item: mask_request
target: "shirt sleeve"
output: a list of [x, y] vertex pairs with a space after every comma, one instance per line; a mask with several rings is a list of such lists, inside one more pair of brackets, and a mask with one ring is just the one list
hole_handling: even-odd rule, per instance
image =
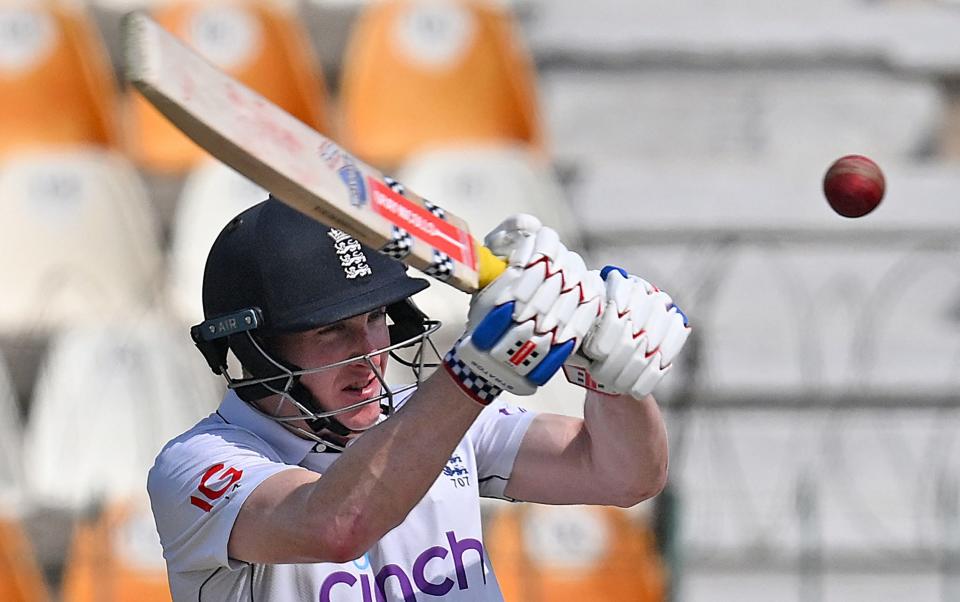
[[510, 499], [503, 494], [511, 474], [516, 457], [525, 434], [536, 413], [506, 401], [501, 397], [483, 410], [469, 430], [468, 435], [474, 447], [477, 464], [480, 496], [503, 499]]
[[234, 523], [244, 502], [253, 490], [269, 477], [282, 471], [303, 468], [285, 464], [265, 449], [265, 444], [253, 434], [241, 430], [194, 434], [182, 440], [176, 439], [161, 451], [148, 475], [147, 487], [168, 570], [182, 572], [223, 567], [235, 569], [245, 565], [228, 557], [227, 546]]

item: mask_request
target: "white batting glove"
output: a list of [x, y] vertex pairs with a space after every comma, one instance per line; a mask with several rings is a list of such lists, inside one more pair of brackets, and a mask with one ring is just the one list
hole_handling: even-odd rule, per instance
[[485, 238], [485, 245], [509, 263], [504, 273], [472, 298], [465, 334], [445, 357], [444, 366], [467, 393], [481, 403], [489, 403], [503, 390], [519, 395], [529, 395], [548, 380], [580, 346], [586, 333], [601, 313], [604, 285], [598, 274], [587, 270], [581, 257], [564, 246], [555, 231], [543, 225], [534, 217], [521, 214], [507, 219]]
[[672, 301], [669, 295], [640, 278], [629, 274], [621, 268], [607, 266], [600, 273], [606, 284], [606, 300], [602, 315], [587, 334], [581, 350], [582, 357], [572, 358], [563, 368], [569, 382], [608, 394], [628, 394], [639, 400], [649, 394], [671, 368], [673, 360], [686, 341], [691, 330], [685, 315]]

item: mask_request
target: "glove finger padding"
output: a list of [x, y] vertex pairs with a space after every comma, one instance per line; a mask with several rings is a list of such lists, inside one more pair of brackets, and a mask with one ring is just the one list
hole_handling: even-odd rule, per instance
[[512, 258], [512, 254], [520, 245], [523, 240], [531, 238], [542, 228], [542, 224], [536, 217], [526, 214], [517, 214], [507, 218], [484, 237], [484, 245], [496, 256], [505, 258], [509, 264], [516, 264]]
[[582, 352], [590, 362], [575, 362], [565, 371], [568, 379], [576, 384], [607, 393], [627, 393], [639, 399], [650, 393], [672, 366], [672, 362], [689, 335], [690, 329], [686, 317], [667, 294], [637, 276], [628, 276], [624, 270], [609, 267], [600, 272], [605, 281], [607, 302], [602, 315], [587, 335], [582, 346]]
[[464, 367], [499, 388], [520, 395], [531, 395], [539, 385], [545, 383], [579, 347], [586, 333], [601, 312], [603, 285], [597, 274], [588, 272], [580, 256], [566, 249], [554, 231], [535, 222], [536, 231], [532, 232], [515, 227], [519, 223], [533, 224], [519, 216], [501, 224], [502, 232], [494, 231], [485, 240], [499, 243], [499, 251], [509, 253], [510, 264], [504, 273], [472, 298], [466, 333], [451, 352]]

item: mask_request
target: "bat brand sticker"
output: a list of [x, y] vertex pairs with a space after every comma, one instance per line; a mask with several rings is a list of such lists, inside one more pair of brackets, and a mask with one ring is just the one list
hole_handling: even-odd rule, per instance
[[359, 208], [365, 206], [368, 200], [366, 186], [363, 175], [357, 165], [357, 161], [348, 153], [331, 141], [326, 141], [320, 146], [319, 154], [328, 167], [336, 171], [348, 190], [350, 204]]
[[360, 208], [367, 204], [367, 194], [362, 174], [352, 162], [348, 162], [337, 171], [341, 179], [348, 188], [351, 205]]
[[370, 191], [371, 204], [374, 211], [385, 218], [395, 226], [402, 229], [414, 237], [462, 264], [476, 270], [476, 260], [471, 239], [468, 233], [404, 196], [396, 192], [383, 182], [368, 177], [368, 187]]

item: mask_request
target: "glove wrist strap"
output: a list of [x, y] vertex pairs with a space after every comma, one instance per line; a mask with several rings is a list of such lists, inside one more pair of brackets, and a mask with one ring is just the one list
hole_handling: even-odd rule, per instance
[[444, 368], [447, 372], [464, 392], [475, 401], [485, 406], [493, 402], [503, 390], [477, 374], [465, 363], [459, 357], [457, 351], [459, 347], [455, 345], [445, 356], [443, 362]]

